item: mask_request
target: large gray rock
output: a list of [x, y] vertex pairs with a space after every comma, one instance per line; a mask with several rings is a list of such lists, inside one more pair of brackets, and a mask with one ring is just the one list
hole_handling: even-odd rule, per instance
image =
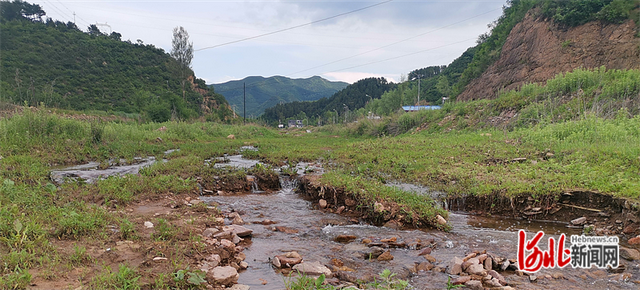
[[228, 266], [222, 267], [216, 267], [212, 270], [207, 273], [208, 278], [210, 278], [215, 284], [224, 285], [231, 285], [237, 283], [239, 275], [236, 269], [232, 267]]
[[331, 272], [327, 267], [323, 265], [318, 262], [303, 262], [303, 263], [295, 265], [293, 268], [294, 271], [297, 271], [303, 274], [317, 276], [324, 274], [326, 276], [327, 276], [331, 274]]

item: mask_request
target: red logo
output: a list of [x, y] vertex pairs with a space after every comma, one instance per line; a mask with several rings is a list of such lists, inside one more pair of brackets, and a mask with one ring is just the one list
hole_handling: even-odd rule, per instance
[[[565, 234], [561, 234], [556, 248], [555, 239], [551, 237], [548, 240], [548, 251], [543, 251], [538, 247], [538, 243], [544, 234], [541, 230], [529, 241], [526, 240], [526, 234], [524, 230], [520, 230], [518, 234], [518, 268], [522, 271], [534, 273], [538, 271], [542, 268], [552, 268], [556, 266], [562, 268], [569, 264], [571, 261], [570, 250], [564, 248], [565, 238], [566, 238]], [[563, 259], [565, 254], [570, 256], [566, 260]]]

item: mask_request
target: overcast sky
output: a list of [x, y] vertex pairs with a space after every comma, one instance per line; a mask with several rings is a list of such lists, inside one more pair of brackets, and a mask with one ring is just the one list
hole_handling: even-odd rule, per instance
[[[351, 83], [369, 76], [383, 76], [395, 82], [412, 70], [428, 66], [448, 64], [468, 48], [474, 45], [478, 36], [488, 31], [487, 25], [498, 18], [506, 1], [473, 1], [415, 0], [373, 1], [361, 0], [339, 1], [293, 1], [289, 0], [255, 1], [213, 0], [188, 1], [62, 0], [28, 1], [42, 6], [48, 17], [66, 22], [75, 20], [78, 27], [85, 31], [89, 24], [107, 24], [98, 26], [104, 33], [121, 32], [123, 40], [142, 41], [170, 52], [173, 27], [182, 26], [188, 31], [195, 50], [192, 67], [198, 77], [211, 84], [257, 75], [265, 77], [279, 75], [295, 78], [305, 78], [318, 75], [331, 80], [339, 80]], [[305, 26], [244, 41], [218, 46], [223, 44], [301, 25]]]

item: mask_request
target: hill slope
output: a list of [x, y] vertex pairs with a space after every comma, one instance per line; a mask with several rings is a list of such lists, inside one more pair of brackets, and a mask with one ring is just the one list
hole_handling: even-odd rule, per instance
[[22, 2], [3, 2], [0, 23], [3, 38], [0, 44], [2, 67], [0, 74], [0, 100], [30, 106], [44, 105], [54, 107], [79, 110], [95, 110], [142, 114], [155, 121], [163, 121], [173, 117], [185, 119], [207, 114], [215, 119], [225, 118], [230, 112], [226, 100], [207, 88], [203, 80], [193, 79], [193, 72], [189, 72], [190, 83], [183, 94], [181, 75], [176, 61], [161, 49], [140, 42], [120, 41], [120, 33], [103, 34], [93, 25], [86, 34], [73, 24], [41, 18], [46, 14], [38, 6]]
[[389, 82], [384, 78], [367, 78], [358, 81], [346, 87], [328, 98], [322, 98], [315, 101], [299, 102], [295, 102], [280, 104], [266, 110], [262, 118], [266, 121], [273, 124], [279, 121], [283, 122], [288, 119], [301, 119], [310, 118], [310, 123], [314, 123], [319, 119], [337, 121], [351, 119], [355, 119], [353, 112], [364, 107], [368, 102], [378, 99], [385, 92], [396, 87], [394, 83]]
[[328, 97], [340, 90], [345, 88], [349, 84], [344, 82], [332, 82], [318, 76], [305, 79], [293, 79], [281, 76], [275, 76], [266, 78], [258, 76], [251, 76], [244, 79], [218, 84], [209, 85], [215, 87], [216, 91], [225, 96], [225, 97], [231, 105], [236, 107], [238, 113], [242, 116], [243, 100], [243, 83], [246, 83], [246, 112], [247, 116], [257, 116], [263, 113], [266, 108], [272, 107], [280, 103], [287, 103], [297, 101], [313, 101], [324, 97]]
[[640, 39], [635, 36], [635, 25], [633, 20], [628, 20], [620, 24], [594, 21], [575, 27], [565, 28], [548, 20], [537, 17], [535, 11], [531, 11], [523, 20], [514, 27], [502, 48], [502, 52], [498, 60], [487, 68], [481, 76], [471, 81], [457, 99], [464, 101], [487, 98], [496, 98], [498, 91], [515, 89], [526, 83], [538, 83], [547, 81], [559, 73], [568, 72], [578, 68], [595, 68], [603, 66], [609, 69], [640, 69], [640, 49], [638, 45]]

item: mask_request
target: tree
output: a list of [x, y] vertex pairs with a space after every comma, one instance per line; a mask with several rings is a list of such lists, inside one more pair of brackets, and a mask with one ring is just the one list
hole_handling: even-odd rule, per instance
[[189, 35], [187, 31], [181, 26], [174, 28], [173, 33], [172, 46], [172, 50], [170, 54], [177, 61], [181, 71], [183, 95], [183, 98], [185, 98], [185, 83], [187, 78], [187, 74], [191, 66], [191, 62], [193, 58], [193, 43], [189, 41]]

